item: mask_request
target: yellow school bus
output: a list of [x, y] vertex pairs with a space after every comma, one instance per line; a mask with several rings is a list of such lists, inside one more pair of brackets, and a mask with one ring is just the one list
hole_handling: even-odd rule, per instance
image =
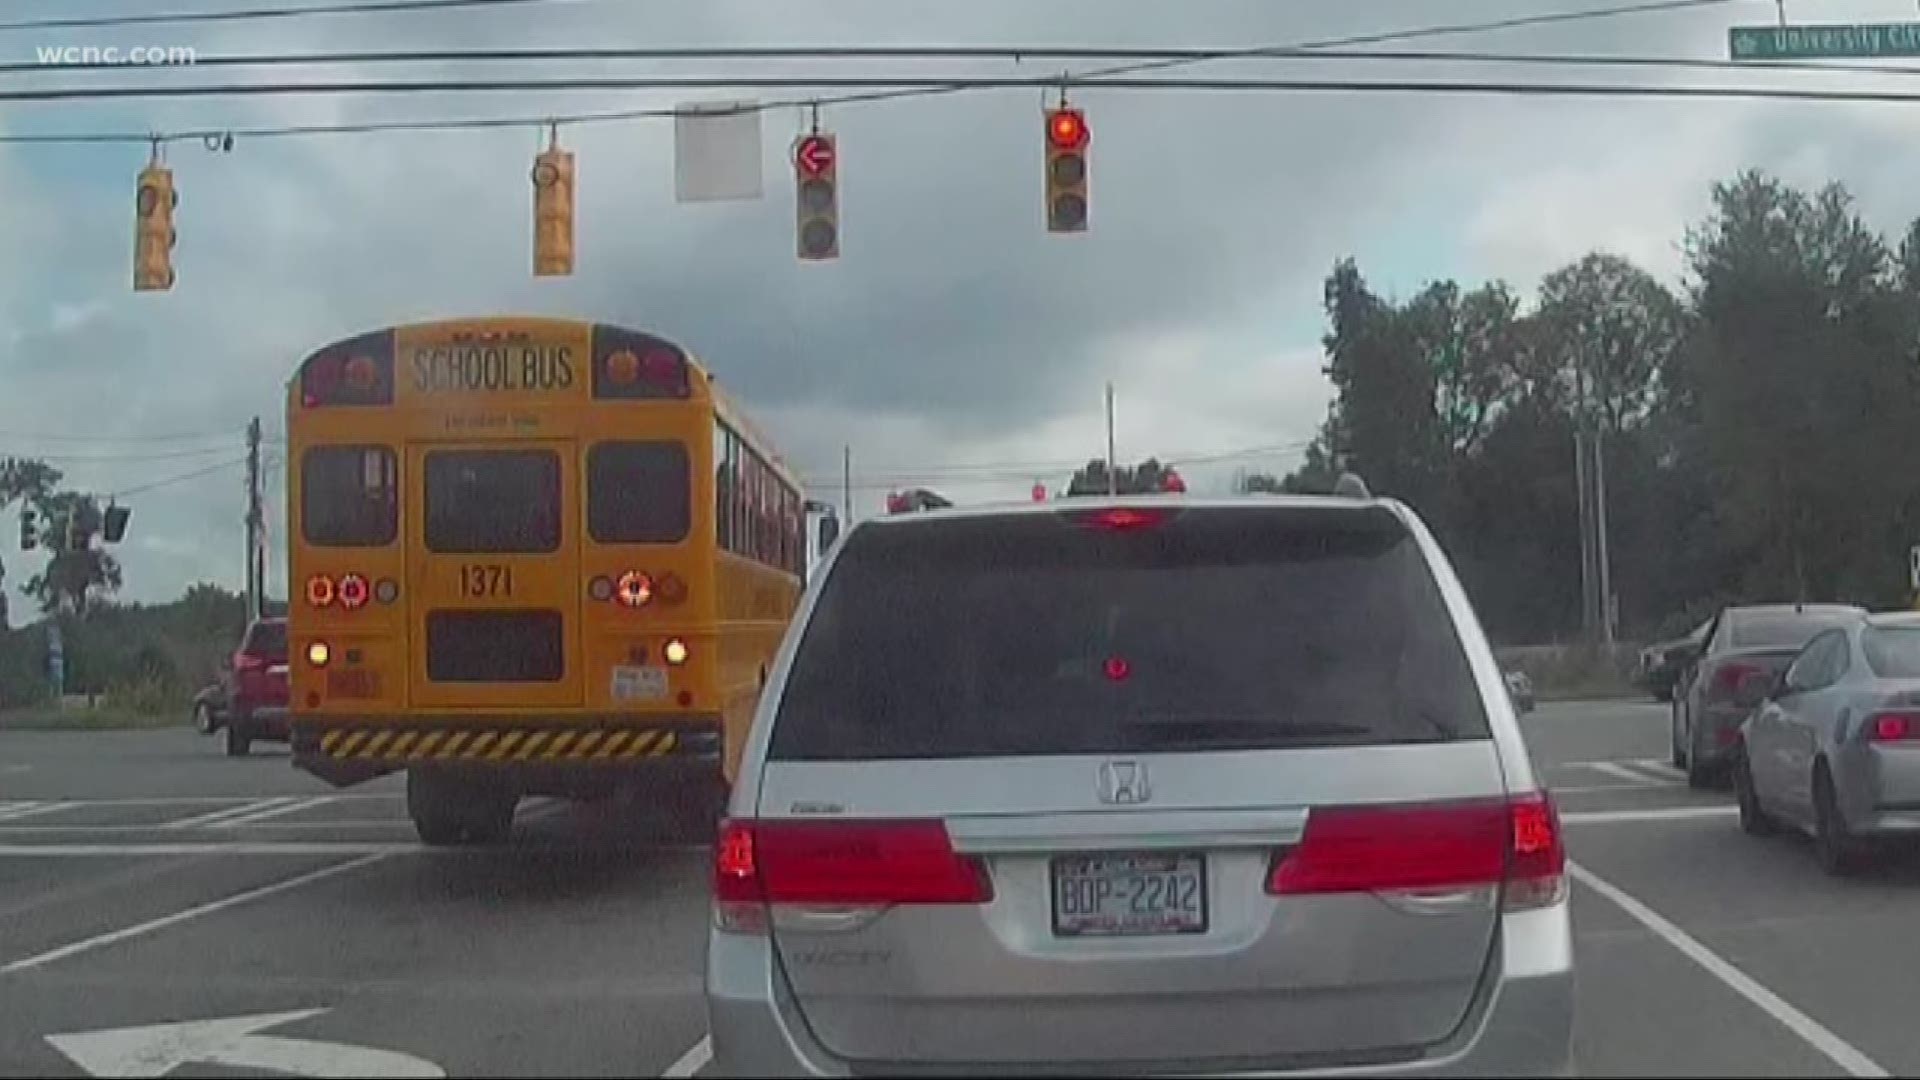
[[[668, 810], [715, 811], [734, 771], [767, 670], [800, 594], [811, 539], [800, 484], [687, 350], [656, 335], [600, 323], [530, 318], [477, 318], [393, 326], [331, 344], [305, 358], [289, 385], [287, 399], [292, 743], [297, 766], [341, 787], [406, 769], [409, 814], [427, 844], [495, 842], [508, 832], [522, 796], [632, 797]], [[822, 519], [820, 540], [829, 543], [838, 523]]]

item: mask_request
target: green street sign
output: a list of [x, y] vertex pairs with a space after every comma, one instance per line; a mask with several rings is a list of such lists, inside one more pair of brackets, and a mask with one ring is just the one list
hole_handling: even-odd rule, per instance
[[1735, 27], [1729, 29], [1729, 52], [1733, 60], [1840, 59], [1854, 58], [1920, 57], [1920, 23], [1786, 25]]

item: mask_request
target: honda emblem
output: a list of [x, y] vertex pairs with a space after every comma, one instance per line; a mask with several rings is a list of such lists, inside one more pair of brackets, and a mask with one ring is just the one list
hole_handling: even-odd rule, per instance
[[1145, 764], [1129, 760], [1103, 762], [1098, 771], [1097, 793], [1101, 802], [1114, 805], [1135, 805], [1147, 802], [1152, 795]]

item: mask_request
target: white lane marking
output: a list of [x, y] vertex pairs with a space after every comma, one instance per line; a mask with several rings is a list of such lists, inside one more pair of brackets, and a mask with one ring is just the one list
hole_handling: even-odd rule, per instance
[[1629, 790], [1643, 790], [1670, 786], [1667, 782], [1641, 781], [1630, 784], [1616, 783], [1597, 785], [1551, 786], [1550, 791], [1554, 796], [1605, 793], [1616, 793]]
[[[14, 825], [0, 822], [0, 836], [25, 836], [67, 834], [146, 834], [160, 831], [160, 825], [94, 824], [30, 824]], [[250, 829], [308, 830], [381, 828], [386, 829], [400, 828], [411, 830], [413, 825], [407, 819], [376, 818], [358, 819], [332, 819], [320, 821], [251, 821], [244, 823]], [[1617, 785], [1606, 790], [1620, 790]], [[215, 828], [221, 827], [222, 823], [216, 823]]]
[[1677, 782], [1685, 779], [1685, 772], [1668, 761], [1659, 759], [1635, 759], [1634, 764], [1644, 771], [1659, 777]]
[[[85, 807], [182, 806], [257, 803], [268, 797], [255, 794], [244, 796], [183, 796], [76, 798], [63, 800], [71, 806]], [[347, 792], [331, 794], [327, 797], [340, 801], [403, 801], [405, 796], [400, 793], [369, 793]]]
[[1570, 860], [1566, 868], [1576, 880], [1594, 889], [1714, 976], [1840, 1066], [1848, 1075], [1858, 1077], [1886, 1077], [1891, 1075], [1885, 1068], [1706, 947], [1675, 925], [1630, 895]]
[[411, 1055], [358, 1045], [260, 1035], [256, 1032], [327, 1013], [326, 1007], [288, 1012], [147, 1025], [44, 1036], [47, 1040], [91, 1077], [161, 1077], [182, 1066], [216, 1064], [305, 1077], [370, 1077], [441, 1078], [446, 1074], [437, 1064]]
[[1641, 783], [1647, 780], [1647, 775], [1635, 771], [1620, 762], [1610, 761], [1589, 762], [1589, 767], [1605, 774], [1630, 783]]
[[[472, 857], [485, 854], [510, 856], [535, 851], [566, 851], [567, 847], [427, 848], [416, 842], [340, 841], [234, 841], [224, 842], [134, 843], [0, 843], [0, 858], [69, 858], [210, 855], [379, 855], [410, 854], [439, 857]], [[675, 854], [707, 853], [711, 848], [704, 844], [642, 845], [634, 849], [648, 853]]]
[[295, 800], [289, 796], [254, 801], [238, 807], [228, 807], [223, 809], [163, 823], [158, 827], [169, 830], [188, 829], [211, 825], [232, 818], [244, 817], [251, 813], [272, 808]]
[[1692, 806], [1649, 809], [1586, 811], [1567, 812], [1559, 815], [1562, 823], [1585, 823], [1602, 824], [1632, 822], [1678, 820], [1737, 816], [1738, 807], [1715, 805], [1711, 806]]
[[416, 843], [372, 842], [235, 841], [231, 842], [199, 842], [100, 844], [0, 844], [0, 857], [48, 858], [207, 855], [385, 855], [428, 851]]
[[710, 1036], [704, 1036], [683, 1054], [660, 1075], [664, 1078], [679, 1078], [690, 1077], [711, 1061], [712, 1053]]
[[68, 809], [71, 804], [58, 801], [38, 803], [31, 802], [0, 808], [0, 821], [10, 821]]
[[0, 976], [44, 966], [75, 955], [137, 937], [209, 914], [247, 903], [358, 869], [388, 858], [390, 853], [379, 852], [365, 855], [213, 901], [201, 904], [140, 923], [77, 941], [31, 956], [0, 965]]
[[224, 818], [213, 822], [210, 827], [224, 829], [253, 823], [284, 815], [320, 807], [333, 802], [332, 798], [327, 796], [319, 796], [313, 798], [294, 801], [277, 806]]

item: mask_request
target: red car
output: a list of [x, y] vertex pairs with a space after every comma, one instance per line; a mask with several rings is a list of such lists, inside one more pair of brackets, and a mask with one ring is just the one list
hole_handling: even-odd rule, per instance
[[256, 619], [248, 628], [226, 674], [226, 750], [229, 756], [245, 756], [256, 738], [284, 742], [289, 738], [289, 690], [287, 629], [284, 617]]

